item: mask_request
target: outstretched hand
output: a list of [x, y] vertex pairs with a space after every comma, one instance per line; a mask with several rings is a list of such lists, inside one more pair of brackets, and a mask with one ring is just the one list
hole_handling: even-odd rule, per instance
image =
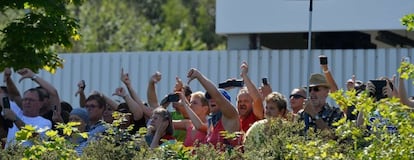
[[19, 70], [16, 72], [22, 76], [19, 80], [19, 84], [23, 79], [29, 78], [32, 78], [35, 74], [33, 71], [27, 68], [24, 68]]
[[126, 95], [125, 89], [122, 87], [118, 87], [117, 89], [116, 87], [115, 93], [112, 94], [115, 95], [122, 97], [125, 97]]
[[121, 81], [126, 85], [130, 85], [130, 83], [129, 74], [124, 72], [124, 70], [122, 67], [121, 72]]
[[181, 92], [183, 90], [183, 86], [184, 86], [182, 81], [177, 75], [176, 79], [176, 83], [174, 88], [174, 92]]
[[158, 83], [161, 79], [162, 78], [162, 74], [161, 73], [157, 71], [157, 72], [154, 73], [151, 77], [150, 81], [154, 83]]
[[198, 78], [201, 74], [197, 69], [193, 68], [191, 68], [188, 73], [187, 76], [188, 80], [187, 84], [188, 84], [194, 79]]
[[77, 87], [78, 85], [78, 90], [75, 94], [75, 96], [76, 96], [82, 92], [84, 92], [84, 90], [86, 86], [85, 82], [86, 81], [82, 80], [78, 82]]
[[248, 65], [246, 61], [243, 61], [241, 66], [240, 67], [241, 71], [240, 76], [242, 77], [247, 75], [248, 71]]

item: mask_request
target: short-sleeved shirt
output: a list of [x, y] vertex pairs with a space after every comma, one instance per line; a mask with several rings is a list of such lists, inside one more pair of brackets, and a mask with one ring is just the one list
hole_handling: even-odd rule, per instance
[[242, 130], [242, 131], [247, 132], [247, 131], [253, 124], [254, 123], [257, 121], [258, 121], [258, 119], [254, 114], [252, 111], [246, 118], [241, 118], [241, 117], [239, 118]]
[[[321, 119], [326, 123], [327, 123], [329, 127], [333, 127], [332, 126], [333, 123], [338, 121], [343, 117], [343, 113], [339, 108], [330, 106], [330, 105], [326, 103], [322, 109], [318, 114]], [[316, 120], [314, 119], [309, 115], [303, 111], [299, 114], [300, 116], [300, 120], [304, 121], [305, 125], [305, 130], [308, 130], [310, 126], [311, 127], [315, 128], [316, 131]]]

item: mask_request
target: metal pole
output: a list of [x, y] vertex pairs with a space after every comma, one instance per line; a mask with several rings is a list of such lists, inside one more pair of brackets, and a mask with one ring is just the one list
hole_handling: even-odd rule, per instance
[[[307, 73], [305, 77], [307, 77], [306, 82], [307, 80], [307, 87], [310, 87], [309, 86], [309, 81], [311, 69], [311, 55], [312, 39], [312, 16], [313, 4], [313, 0], [310, 0], [309, 11], [309, 22], [308, 39], [308, 68]], [[309, 92], [309, 88], [306, 90], [308, 100], [310, 100], [309, 97], [310, 97]]]

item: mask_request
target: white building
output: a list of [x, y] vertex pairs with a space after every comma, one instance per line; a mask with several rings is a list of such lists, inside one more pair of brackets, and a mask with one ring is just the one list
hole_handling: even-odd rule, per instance
[[[405, 0], [313, 0], [312, 23], [312, 47], [320, 49], [354, 49], [395, 48], [414, 47], [414, 32], [409, 32], [405, 31], [405, 26], [402, 26], [400, 20], [403, 16], [410, 13], [414, 13], [414, 2]], [[228, 39], [227, 46], [229, 50], [236, 49], [256, 49], [260, 48], [281, 49], [306, 49], [309, 26], [309, 0], [261, 0], [257, 1], [247, 0], [216, 0], [216, 33], [226, 35]]]

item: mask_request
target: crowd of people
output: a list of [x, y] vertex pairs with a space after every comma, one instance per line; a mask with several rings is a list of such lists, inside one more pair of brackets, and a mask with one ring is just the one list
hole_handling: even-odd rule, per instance
[[[121, 70], [120, 79], [125, 86], [115, 89], [113, 94], [122, 98], [123, 102], [119, 103], [103, 93], [95, 91], [86, 96], [85, 91], [85, 81], [81, 80], [77, 85], [78, 89], [75, 95], [79, 97], [79, 107], [72, 108], [72, 104], [62, 101], [55, 87], [37, 75], [32, 70], [25, 68], [15, 72], [21, 76], [19, 82], [25, 79], [30, 79], [39, 86], [27, 90], [21, 95], [11, 77], [12, 71], [8, 67], [4, 71], [4, 81], [5, 85], [1, 87], [0, 94], [1, 99], [0, 134], [2, 149], [14, 145], [30, 145], [30, 141], [20, 144], [16, 144], [16, 132], [26, 125], [31, 125], [42, 134], [45, 130], [55, 129], [57, 123], [80, 122], [77, 127], [79, 131], [88, 133], [88, 138], [77, 137], [70, 139], [76, 145], [75, 149], [79, 155], [89, 143], [97, 140], [106, 132], [107, 126], [103, 124], [113, 122], [113, 112], [129, 113], [127, 119], [123, 122], [122, 127], [134, 126], [130, 132], [134, 134], [142, 127], [148, 128], [144, 139], [150, 148], [154, 148], [181, 140], [185, 146], [197, 146], [201, 144], [211, 144], [220, 149], [242, 145], [261, 130], [270, 120], [278, 118], [286, 122], [298, 121], [305, 124], [304, 133], [310, 129], [317, 130], [330, 130], [334, 128], [333, 123], [345, 117], [349, 120], [355, 120], [357, 125], [363, 125], [363, 114], [353, 112], [355, 106], [346, 106], [347, 110], [342, 110], [337, 106], [333, 106], [327, 103], [328, 93], [338, 91], [337, 85], [329, 69], [327, 64], [320, 63], [323, 74], [318, 73], [310, 74], [309, 86], [298, 86], [292, 90], [290, 95], [285, 96], [278, 92], [272, 90], [271, 83], [262, 83], [259, 87], [249, 78], [248, 73], [249, 65], [243, 61], [239, 69], [244, 86], [229, 85], [223, 88], [219, 88], [201, 72], [195, 68], [190, 69], [187, 74], [189, 83], [195, 81], [201, 84], [205, 91], [194, 91], [177, 76], [171, 93], [159, 101], [156, 91], [156, 85], [162, 79], [161, 73], [156, 72], [149, 78], [147, 92], [147, 102], [141, 100], [129, 78], [129, 74]], [[379, 78], [379, 82], [386, 82], [379, 89], [376, 81], [363, 82], [358, 80], [353, 76], [347, 83], [347, 90], [357, 90], [356, 94], [366, 91], [375, 97], [378, 91], [382, 96], [375, 99], [376, 100], [387, 97], [400, 97], [401, 103], [414, 108], [414, 100], [408, 98], [404, 84], [404, 80], [400, 78], [398, 87], [394, 84], [395, 78], [391, 80], [385, 77]], [[231, 102], [232, 98], [227, 91], [232, 89], [239, 89], [235, 107]], [[240, 133], [238, 137], [230, 140], [223, 137], [222, 131], [229, 133]], [[171, 113], [167, 108], [170, 104], [176, 111]], [[398, 129], [390, 125], [390, 132], [396, 132]], [[380, 113], [377, 113], [375, 118], [380, 118]], [[233, 79], [229, 79], [225, 82], [235, 81]]]

